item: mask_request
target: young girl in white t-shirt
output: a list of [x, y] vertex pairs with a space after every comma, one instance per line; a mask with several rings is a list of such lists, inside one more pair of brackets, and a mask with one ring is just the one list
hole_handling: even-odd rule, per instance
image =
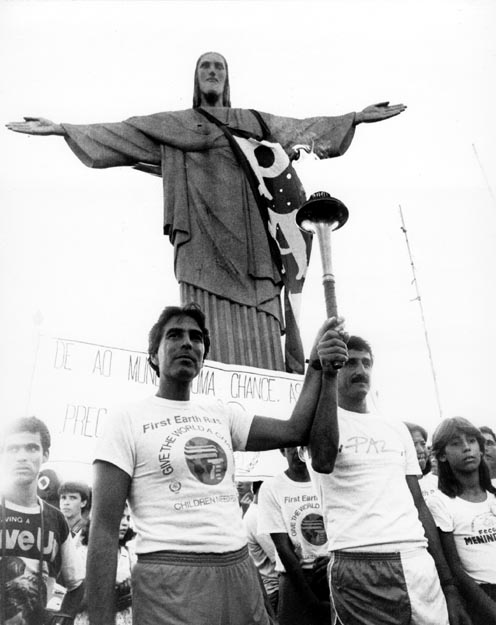
[[484, 436], [472, 423], [460, 416], [443, 420], [433, 434], [433, 448], [438, 464], [439, 490], [431, 495], [427, 501], [439, 530], [442, 544], [456, 583], [467, 604], [467, 609], [474, 625], [496, 623], [496, 490], [491, 483], [489, 471], [484, 459]]

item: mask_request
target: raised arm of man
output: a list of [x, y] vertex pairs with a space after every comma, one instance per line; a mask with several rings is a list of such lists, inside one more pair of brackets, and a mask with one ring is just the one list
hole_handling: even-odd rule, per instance
[[[336, 336], [325, 333], [317, 345], [317, 359], [313, 366], [322, 367], [320, 392], [311, 429], [309, 445], [312, 467], [316, 471], [320, 473], [332, 473], [337, 455], [339, 444], [339, 431], [337, 415], [337, 376], [338, 370], [335, 366], [336, 361], [334, 356]], [[347, 357], [338, 362], [344, 363]], [[341, 339], [342, 334], [338, 337]]]
[[[347, 358], [347, 351], [345, 342], [341, 339], [340, 328], [340, 321], [333, 317], [327, 320], [319, 331], [310, 356], [310, 364], [307, 369], [302, 390], [291, 416], [287, 421], [269, 417], [255, 416], [251, 426], [246, 447], [246, 451], [259, 451], [308, 444], [312, 423], [321, 392], [322, 374], [320, 367], [319, 354], [317, 350], [318, 346], [330, 363], [344, 363]], [[337, 402], [327, 405], [327, 412], [333, 414], [337, 412]]]

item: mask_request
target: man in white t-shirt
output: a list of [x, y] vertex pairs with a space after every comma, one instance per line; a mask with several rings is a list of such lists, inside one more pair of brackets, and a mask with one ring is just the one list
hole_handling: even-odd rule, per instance
[[[110, 414], [96, 452], [93, 507], [87, 571], [90, 625], [107, 625], [113, 621], [112, 593], [115, 577], [118, 531], [125, 500], [129, 500], [135, 529], [138, 561], [133, 570], [133, 620], [138, 625], [165, 623], [169, 625], [268, 625], [260, 582], [248, 553], [234, 477], [234, 451], [259, 451], [307, 443], [321, 385], [321, 372], [309, 366], [300, 396], [291, 417], [287, 420], [248, 415], [237, 407], [202, 398], [191, 400], [191, 383], [200, 371], [210, 343], [203, 313], [197, 305], [165, 308], [149, 335], [149, 362], [159, 376], [157, 394]], [[318, 336], [328, 346], [334, 360], [344, 363], [347, 356], [346, 346], [335, 327], [336, 319], [325, 323]], [[310, 359], [318, 358], [315, 346]]]
[[[350, 337], [348, 343], [348, 360], [338, 374], [333, 366], [332, 356], [324, 343], [318, 347], [319, 361], [312, 364], [323, 368], [321, 393], [311, 432], [309, 451], [309, 471], [321, 499], [329, 542], [330, 558], [328, 570], [333, 624], [348, 625], [365, 625], [387, 622], [392, 625], [452, 625], [470, 622], [463, 608], [441, 548], [435, 525], [417, 484], [420, 471], [414, 447], [408, 431], [402, 422], [383, 418], [369, 412], [367, 404], [373, 361], [372, 351], [368, 343], [359, 337]], [[339, 408], [337, 418], [328, 409], [335, 399], [337, 391]]]
[[330, 617], [328, 584], [325, 570], [328, 559], [327, 540], [321, 506], [310, 479], [305, 462], [299, 458], [298, 447], [289, 447], [281, 450], [287, 461], [288, 467], [285, 471], [265, 481], [259, 493], [259, 532], [270, 535], [276, 547], [276, 569], [279, 573], [279, 592], [278, 619], [279, 625], [313, 625], [328, 624]]

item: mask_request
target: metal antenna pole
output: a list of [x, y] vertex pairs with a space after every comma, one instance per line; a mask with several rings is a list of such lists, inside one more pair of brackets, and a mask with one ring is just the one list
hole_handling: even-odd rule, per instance
[[477, 161], [483, 177], [485, 181], [488, 191], [495, 205], [496, 205], [496, 198], [491, 186], [489, 182], [489, 180], [486, 174], [480, 158], [476, 148], [475, 144], [472, 144], [473, 150], [475, 154], [476, 158]]
[[440, 417], [442, 420], [443, 416], [439, 391], [433, 358], [430, 346], [429, 338], [425, 318], [422, 301], [418, 284], [415, 267], [409, 241], [404, 219], [401, 205], [399, 205], [400, 216], [402, 225], [401, 228], [404, 234], [408, 251], [413, 278], [413, 282], [416, 290], [416, 299], [419, 304], [425, 339], [430, 362], [435, 392]]

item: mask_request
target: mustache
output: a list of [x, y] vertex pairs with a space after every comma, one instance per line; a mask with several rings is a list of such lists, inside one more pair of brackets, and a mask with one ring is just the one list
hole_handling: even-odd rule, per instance
[[368, 383], [369, 381], [368, 376], [361, 374], [356, 374], [351, 378], [351, 382], [353, 383], [357, 383], [361, 382]]

